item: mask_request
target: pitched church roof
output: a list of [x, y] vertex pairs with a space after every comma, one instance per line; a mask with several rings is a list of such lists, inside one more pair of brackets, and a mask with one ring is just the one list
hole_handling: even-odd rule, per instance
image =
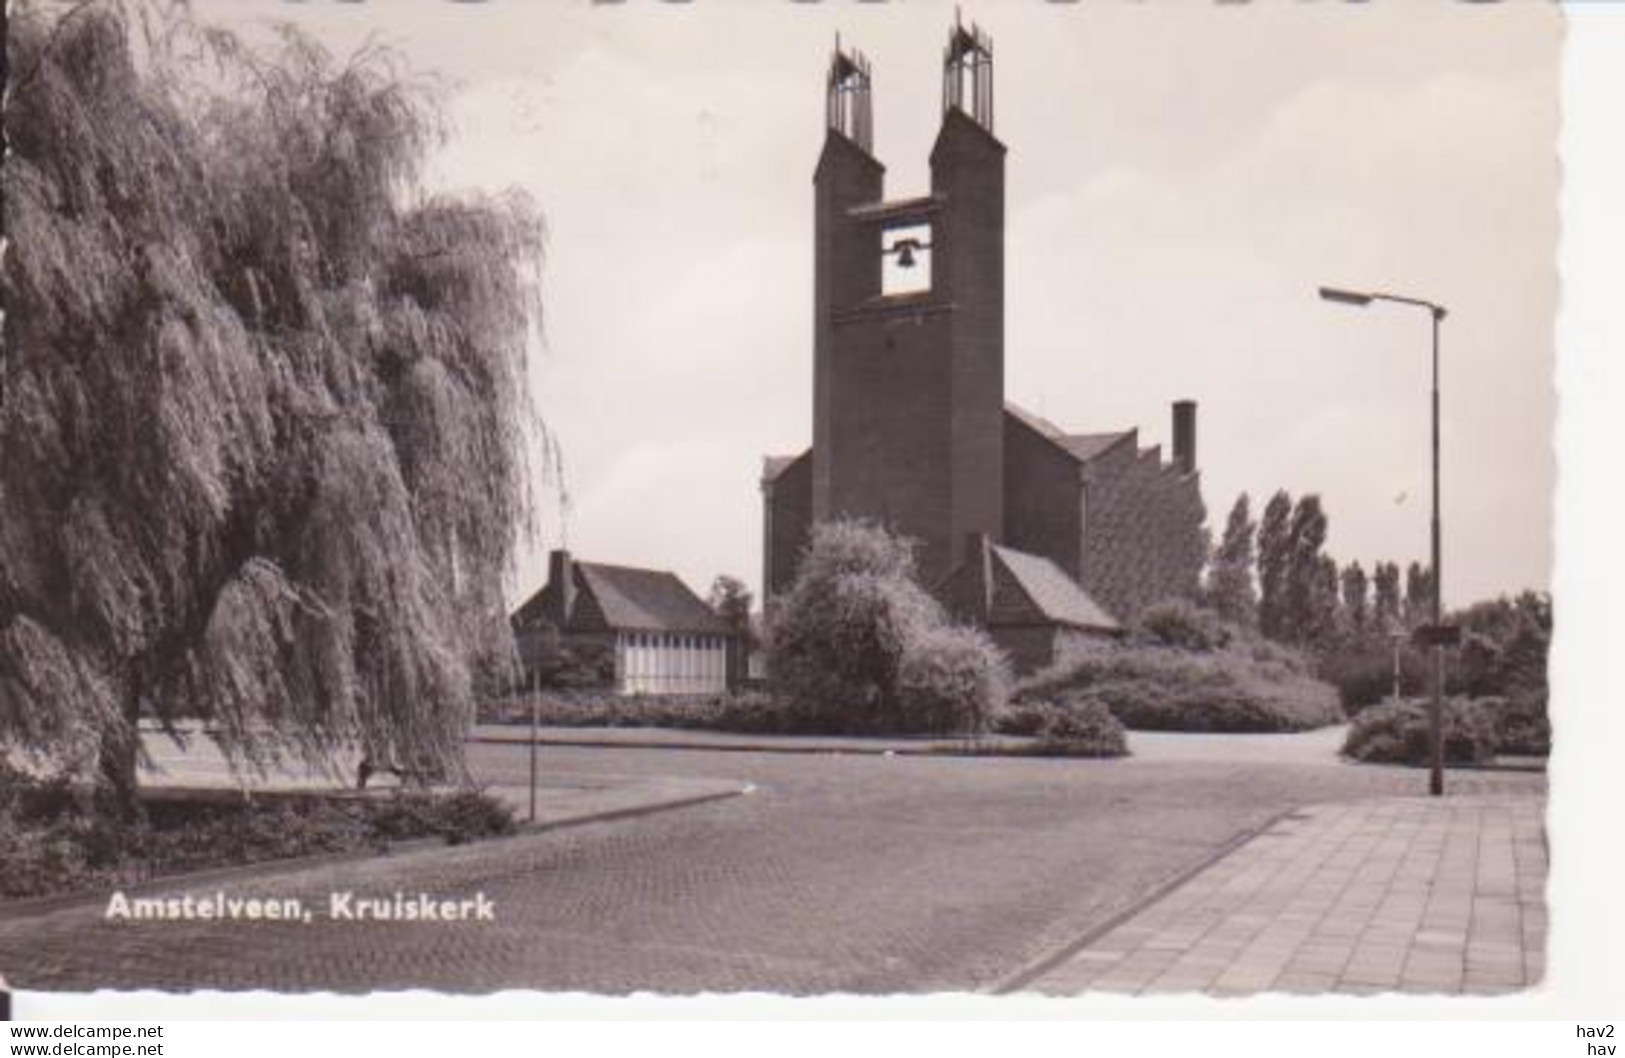
[[[995, 612], [990, 615], [990, 624], [1012, 623], [1034, 623], [1029, 620], [1012, 620], [1018, 616], [1042, 618], [1042, 622], [1092, 630], [1117, 631], [1122, 626], [1058, 566], [1050, 559], [998, 545], [989, 545], [995, 565]], [[1016, 588], [1027, 605], [1021, 609], [1018, 600], [1007, 598], [1008, 587]]]
[[[729, 631], [724, 622], [672, 572], [577, 561], [571, 561], [576, 591], [571, 611], [565, 618], [565, 631], [656, 631], [725, 634]], [[514, 612], [513, 622], [522, 625], [551, 620], [558, 611], [558, 586], [551, 581]]]
[[1134, 429], [1099, 433], [1069, 434], [1053, 423], [1006, 401], [1005, 413], [1064, 450], [1080, 463], [1086, 463], [1120, 443], [1132, 438], [1137, 434]]
[[775, 480], [792, 465], [810, 453], [810, 450], [793, 456], [764, 456], [764, 467], [762, 477], [762, 482], [770, 482]]
[[1116, 633], [1122, 629], [1117, 620], [1051, 559], [989, 542], [981, 536], [973, 538], [966, 559], [943, 579], [934, 591], [959, 619], [972, 621], [990, 628], [1058, 626], [1094, 632]]

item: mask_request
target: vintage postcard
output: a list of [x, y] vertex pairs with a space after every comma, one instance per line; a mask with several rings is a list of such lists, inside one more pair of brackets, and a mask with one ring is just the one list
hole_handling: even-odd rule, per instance
[[1546, 981], [1556, 321], [1562, 11], [1551, 4], [547, 3], [15, 0], [9, 10], [3, 357], [0, 361], [0, 976], [20, 992], [177, 991], [1050, 996], [1526, 997]]

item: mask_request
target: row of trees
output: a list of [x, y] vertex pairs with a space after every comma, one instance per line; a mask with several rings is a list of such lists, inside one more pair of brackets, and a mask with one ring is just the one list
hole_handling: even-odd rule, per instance
[[1284, 489], [1271, 496], [1259, 521], [1253, 519], [1249, 495], [1240, 494], [1229, 514], [1222, 538], [1213, 550], [1203, 591], [1206, 603], [1227, 619], [1257, 629], [1268, 638], [1301, 646], [1323, 646], [1338, 636], [1386, 635], [1421, 624], [1431, 617], [1432, 584], [1430, 571], [1415, 561], [1403, 573], [1395, 562], [1378, 562], [1369, 574], [1357, 560], [1341, 567], [1324, 549], [1329, 523], [1319, 496], [1310, 493], [1295, 500]]
[[[1397, 677], [1403, 693], [1419, 693], [1426, 685], [1427, 667], [1421, 653], [1401, 650], [1397, 659], [1391, 639], [1432, 620], [1433, 586], [1430, 569], [1412, 561], [1404, 570], [1395, 562], [1378, 562], [1369, 572], [1357, 561], [1341, 566], [1324, 551], [1328, 520], [1317, 495], [1293, 499], [1286, 491], [1277, 491], [1255, 523], [1246, 493], [1232, 506], [1222, 538], [1211, 554], [1202, 600], [1228, 620], [1254, 628], [1267, 638], [1313, 651], [1321, 677], [1338, 685], [1346, 708], [1357, 709], [1390, 695]], [[1450, 692], [1478, 696], [1508, 696], [1543, 704], [1546, 697], [1546, 657], [1552, 627], [1550, 598], [1542, 593], [1527, 593], [1481, 602], [1445, 616], [1464, 630], [1462, 649], [1452, 652], [1446, 675]]]

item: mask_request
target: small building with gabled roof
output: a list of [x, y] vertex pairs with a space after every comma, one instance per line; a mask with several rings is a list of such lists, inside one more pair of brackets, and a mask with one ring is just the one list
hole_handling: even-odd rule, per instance
[[548, 583], [517, 609], [511, 619], [521, 661], [528, 673], [541, 670], [563, 650], [599, 658], [604, 677], [618, 694], [717, 694], [727, 689], [730, 630], [720, 617], [672, 572], [579, 561], [562, 549], [551, 552]]
[[1054, 660], [1060, 639], [1067, 634], [1118, 636], [1124, 631], [1118, 621], [1050, 559], [993, 543], [983, 534], [974, 534], [965, 547], [966, 559], [938, 585], [936, 593], [957, 620], [982, 625], [1020, 673], [1043, 668]]

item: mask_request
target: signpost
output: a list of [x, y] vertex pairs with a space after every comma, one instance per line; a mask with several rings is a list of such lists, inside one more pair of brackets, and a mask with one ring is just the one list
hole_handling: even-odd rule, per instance
[[529, 752], [529, 822], [534, 823], [537, 818], [538, 755], [539, 726], [539, 688], [537, 675], [532, 673], [530, 701]]
[[1403, 631], [1390, 631], [1390, 638], [1393, 649], [1392, 665], [1393, 683], [1392, 697], [1396, 704], [1402, 700], [1402, 651], [1407, 637]]
[[1460, 645], [1462, 634], [1461, 626], [1446, 624], [1421, 625], [1413, 632], [1412, 639], [1414, 645], [1424, 648], [1456, 647]]

